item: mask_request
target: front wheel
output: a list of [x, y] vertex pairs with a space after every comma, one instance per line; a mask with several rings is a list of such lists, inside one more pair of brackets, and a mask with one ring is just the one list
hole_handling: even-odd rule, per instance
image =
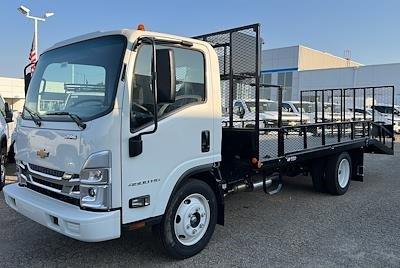
[[208, 184], [200, 180], [192, 179], [182, 185], [174, 195], [167, 209], [160, 226], [159, 230], [162, 244], [168, 254], [175, 258], [182, 259], [190, 257], [200, 252], [208, 243], [214, 231], [217, 220], [217, 201], [214, 192]]

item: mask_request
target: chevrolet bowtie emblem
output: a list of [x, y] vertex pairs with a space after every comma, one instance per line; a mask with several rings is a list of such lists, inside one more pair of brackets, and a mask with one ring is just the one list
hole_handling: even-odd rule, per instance
[[43, 159], [49, 156], [49, 151], [48, 153], [45, 149], [41, 149], [37, 151], [37, 156], [38, 156]]

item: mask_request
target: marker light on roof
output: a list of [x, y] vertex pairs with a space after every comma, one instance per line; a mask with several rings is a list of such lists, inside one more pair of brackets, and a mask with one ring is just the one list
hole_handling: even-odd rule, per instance
[[137, 28], [138, 29], [136, 30], [145, 31], [145, 28], [144, 24], [139, 24]]

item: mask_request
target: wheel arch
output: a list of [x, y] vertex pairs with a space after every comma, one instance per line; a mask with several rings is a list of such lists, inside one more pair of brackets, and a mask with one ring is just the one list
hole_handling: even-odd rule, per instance
[[213, 164], [208, 164], [210, 165], [205, 165], [193, 168], [187, 171], [181, 175], [174, 187], [172, 191], [167, 204], [166, 209], [168, 208], [171, 202], [174, 195], [182, 185], [193, 179], [201, 180], [209, 185], [213, 191], [215, 195], [217, 200], [218, 214], [217, 223], [224, 226], [224, 192], [221, 185], [218, 181], [219, 179], [215, 173], [218, 172], [217, 168], [214, 168]]

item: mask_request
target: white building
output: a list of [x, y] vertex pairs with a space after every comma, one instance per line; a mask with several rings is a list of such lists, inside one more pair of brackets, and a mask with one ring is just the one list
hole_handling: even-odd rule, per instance
[[18, 111], [22, 111], [22, 108], [24, 104], [24, 100], [25, 96], [24, 91], [24, 81], [25, 80], [16, 78], [0, 77], [0, 94], [9, 104], [12, 109]]
[[[357, 87], [387, 85], [395, 85], [395, 101], [400, 104], [400, 64], [363, 65], [359, 63], [324, 52], [301, 46], [296, 46], [265, 50], [262, 53], [262, 77], [261, 81], [266, 84], [278, 84], [284, 86], [284, 100], [298, 100], [300, 90]], [[274, 95], [271, 96], [271, 90], [263, 90], [260, 97], [269, 98], [274, 98]]]

